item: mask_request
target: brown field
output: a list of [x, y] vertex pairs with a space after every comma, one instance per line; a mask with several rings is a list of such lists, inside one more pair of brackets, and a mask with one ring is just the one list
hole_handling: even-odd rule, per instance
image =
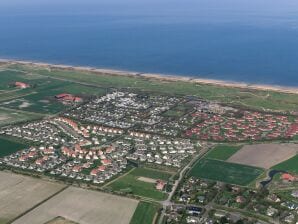
[[298, 145], [294, 144], [258, 144], [254, 145], [247, 145], [243, 147], [237, 152], [233, 155], [226, 161], [230, 162], [260, 167], [267, 169], [292, 157], [298, 152]]
[[7, 115], [1, 115], [0, 113], [0, 121], [4, 121], [9, 119], [12, 118]]
[[4, 172], [0, 172], [0, 223], [7, 223], [34, 206], [57, 192], [62, 189], [64, 185], [48, 182], [42, 180], [24, 176]]
[[129, 224], [130, 221], [138, 204], [137, 200], [130, 199], [113, 195], [72, 187], [69, 188], [60, 193], [28, 213], [15, 221], [14, 224], [38, 224], [45, 223], [52, 220], [56, 217], [62, 217], [68, 220], [82, 224]]
[[149, 183], [156, 183], [157, 181], [158, 180], [146, 177], [139, 177], [138, 180], [141, 181]]

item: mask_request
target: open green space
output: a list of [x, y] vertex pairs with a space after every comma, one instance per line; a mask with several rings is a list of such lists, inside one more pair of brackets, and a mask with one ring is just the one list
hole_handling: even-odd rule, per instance
[[0, 140], [0, 157], [3, 157], [11, 154], [18, 151], [27, 148], [25, 147], [29, 147], [27, 145], [12, 141], [1, 137]]
[[211, 159], [215, 159], [222, 160], [224, 161], [228, 159], [234, 154], [241, 148], [241, 146], [227, 145], [217, 145], [207, 154], [205, 158]]
[[[83, 85], [63, 80], [54, 79], [46, 76], [40, 75], [33, 71], [31, 72], [19, 72], [9, 70], [0, 72], [0, 77], [1, 81], [0, 88], [0, 102], [2, 102], [0, 105], [8, 108], [15, 109], [20, 109], [27, 111], [48, 114], [54, 114], [60, 112], [68, 107], [55, 99], [55, 95], [62, 93], [68, 93], [80, 96], [80, 97], [87, 98], [92, 95], [102, 95], [106, 93], [106, 88], [100, 88], [88, 85]], [[32, 86], [30, 88], [22, 89], [18, 89], [10, 85], [16, 81], [26, 82]]]
[[193, 107], [189, 105], [185, 105], [181, 104], [182, 105], [178, 105], [173, 108], [172, 108], [164, 113], [163, 112], [163, 116], [168, 117], [180, 117], [191, 111]]
[[156, 190], [155, 185], [155, 183], [146, 182], [138, 179], [141, 177], [145, 177], [155, 179], [161, 179], [165, 181], [166, 181], [170, 178], [171, 174], [155, 170], [152, 170], [144, 168], [136, 168], [127, 174], [121, 177], [107, 186], [110, 188], [114, 191], [122, 192], [136, 195], [142, 197], [151, 198], [157, 200], [164, 200], [166, 197], [166, 193]]
[[156, 213], [157, 213], [158, 207], [152, 203], [140, 201], [138, 205], [130, 222], [130, 224], [152, 224], [153, 221]]
[[190, 172], [190, 175], [201, 178], [214, 180], [228, 183], [233, 184], [245, 186], [253, 181], [264, 172], [262, 169], [250, 166], [243, 165], [225, 162], [224, 161], [209, 159], [203, 159], [198, 161], [195, 165]]
[[38, 114], [30, 113], [19, 110], [14, 110], [3, 108], [0, 107], [0, 127], [3, 126], [20, 122], [31, 121], [29, 120], [37, 119], [42, 117], [42, 115]]
[[281, 170], [289, 172], [292, 172], [298, 174], [298, 155], [295, 156], [279, 164], [275, 165], [272, 169]]
[[227, 87], [205, 84], [199, 84], [190, 82], [178, 81], [163, 81], [154, 79], [150, 79], [142, 77], [105, 74], [101, 74], [90, 72], [61, 69], [53, 69], [49, 70], [45, 68], [34, 66], [12, 65], [10, 67], [28, 72], [37, 73], [45, 76], [61, 78], [80, 82], [91, 83], [98, 86], [105, 87], [131, 88], [146, 91], [150, 91], [160, 93], [178, 95], [191, 95], [200, 97], [209, 100], [216, 100], [220, 102], [262, 110], [267, 109], [282, 111], [297, 110], [298, 108], [298, 95], [294, 94], [282, 93], [270, 91], [261, 91], [244, 89], [231, 87]]

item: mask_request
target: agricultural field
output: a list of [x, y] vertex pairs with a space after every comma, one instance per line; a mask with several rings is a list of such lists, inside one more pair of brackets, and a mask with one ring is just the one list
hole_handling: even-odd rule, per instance
[[216, 146], [204, 157], [210, 159], [214, 159], [226, 161], [228, 159], [234, 154], [241, 148], [241, 146], [229, 145], [218, 145]]
[[19, 110], [13, 110], [5, 108], [0, 107], [0, 127], [3, 126], [20, 122], [28, 121], [43, 117], [41, 116], [43, 115], [30, 113]]
[[0, 223], [3, 224], [8, 223], [23, 213], [50, 197], [64, 188], [64, 185], [59, 184], [45, 181], [25, 176], [16, 175], [11, 173], [1, 172], [0, 173]]
[[157, 179], [163, 180], [166, 182], [171, 176], [172, 175], [168, 173], [155, 170], [152, 170], [144, 168], [136, 168], [130, 172], [108, 185], [108, 188], [110, 188], [114, 191], [129, 193], [142, 197], [151, 198], [157, 200], [162, 200], [166, 198], [166, 193], [164, 193], [155, 189], [155, 184], [153, 180], [159, 180]]
[[236, 153], [228, 159], [228, 162], [242, 164], [247, 165], [264, 168], [264, 169], [268, 169], [280, 163], [289, 159], [298, 153], [298, 144], [256, 144], [254, 145], [247, 145], [243, 147]]
[[16, 65], [11, 65], [8, 67], [29, 73], [37, 73], [45, 76], [61, 78], [81, 82], [91, 83], [103, 87], [116, 87], [121, 88], [126, 87], [159, 93], [163, 93], [177, 95], [191, 95], [203, 98], [207, 100], [215, 100], [224, 103], [261, 110], [267, 109], [281, 111], [296, 111], [298, 108], [298, 95], [268, 91], [247, 90], [238, 88], [217, 86], [216, 85], [202, 84], [191, 82], [178, 81], [172, 82], [168, 80], [164, 81], [142, 77], [120, 75], [102, 74], [84, 71], [80, 71], [69, 69], [61, 69], [55, 68], [49, 69], [36, 66], [26, 66], [18, 64]]
[[61, 217], [76, 223], [89, 224], [113, 224], [117, 223], [122, 224], [129, 224], [134, 212], [138, 205], [138, 201], [131, 199], [103, 193], [95, 191], [86, 190], [80, 188], [70, 187], [58, 194], [29, 212], [12, 223], [17, 224], [22, 224], [26, 223], [35, 224], [47, 223], [57, 217]]
[[263, 173], [263, 169], [258, 168], [250, 166], [231, 163], [226, 162], [218, 160], [208, 159], [203, 159], [197, 162], [190, 172], [190, 176], [198, 177], [200, 178], [214, 180], [238, 185], [245, 186], [253, 181], [259, 176]]
[[272, 167], [272, 169], [281, 170], [289, 172], [294, 172], [292, 173], [298, 174], [298, 154], [289, 159]]
[[11, 154], [20, 150], [24, 149], [29, 146], [24, 144], [12, 141], [8, 139], [2, 138], [0, 136], [0, 158]]
[[139, 202], [137, 209], [136, 209], [132, 218], [130, 222], [130, 224], [152, 224], [155, 216], [157, 213], [158, 207], [155, 205], [151, 203], [147, 202], [141, 202], [143, 201]]

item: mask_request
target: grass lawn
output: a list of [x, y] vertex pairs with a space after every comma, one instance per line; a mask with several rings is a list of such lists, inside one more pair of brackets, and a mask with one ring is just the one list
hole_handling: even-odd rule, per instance
[[205, 158], [211, 159], [215, 159], [222, 160], [224, 161], [228, 159], [234, 154], [241, 148], [241, 146], [225, 145], [217, 145], [207, 154]]
[[3, 157], [11, 154], [24, 148], [29, 147], [25, 145], [20, 143], [14, 142], [10, 140], [8, 140], [4, 138], [0, 138], [0, 157]]
[[166, 181], [171, 175], [167, 173], [143, 168], [136, 168], [125, 176], [121, 177], [115, 181], [108, 185], [113, 191], [117, 191], [131, 193], [138, 196], [150, 198], [157, 200], [163, 200], [165, 199], [167, 194], [163, 192], [159, 191], [155, 189], [155, 183], [151, 183], [139, 180], [137, 179], [140, 177], [145, 177], [155, 179], [162, 179]]
[[153, 203], [146, 202], [142, 202], [141, 200], [138, 205], [130, 222], [130, 224], [152, 224], [154, 217], [157, 212], [157, 206], [152, 204]]
[[272, 169], [281, 170], [289, 172], [292, 172], [298, 174], [298, 155], [295, 156], [279, 164], [275, 165]]
[[245, 186], [253, 181], [259, 176], [263, 173], [263, 169], [258, 168], [249, 166], [231, 163], [226, 162], [217, 160], [207, 159], [203, 159], [196, 163], [189, 174], [192, 176], [219, 181], [228, 183], [233, 184]]

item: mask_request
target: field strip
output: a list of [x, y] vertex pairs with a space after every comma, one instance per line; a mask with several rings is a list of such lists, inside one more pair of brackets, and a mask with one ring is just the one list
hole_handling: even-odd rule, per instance
[[14, 96], [5, 98], [1, 99], [3, 98], [0, 98], [0, 102], [12, 100], [18, 99], [26, 96], [37, 94], [37, 92], [30, 92], [30, 93], [19, 95]]
[[25, 114], [30, 115], [36, 115], [44, 117], [45, 116], [50, 116], [50, 114], [36, 113], [38, 112], [25, 111], [16, 109], [8, 108], [0, 106], [0, 110], [8, 111], [13, 112]]
[[161, 170], [156, 169], [149, 167], [144, 166], [143, 168], [149, 170], [156, 171], [160, 172], [161, 171], [165, 173], [172, 174], [170, 175], [174, 175], [177, 173], [173, 171]]
[[68, 188], [70, 186], [65, 186], [65, 187], [55, 193], [44, 200], [38, 203], [26, 211], [16, 217], [7, 223], [9, 224], [13, 223], [13, 222], [29, 213], [30, 212], [41, 205], [49, 200], [62, 192]]
[[101, 187], [102, 189], [107, 186], [111, 184], [121, 178], [127, 175], [132, 172], [132, 171], [136, 169], [137, 168], [134, 168], [132, 169], [126, 173], [120, 176], [109, 182], [105, 184]]

